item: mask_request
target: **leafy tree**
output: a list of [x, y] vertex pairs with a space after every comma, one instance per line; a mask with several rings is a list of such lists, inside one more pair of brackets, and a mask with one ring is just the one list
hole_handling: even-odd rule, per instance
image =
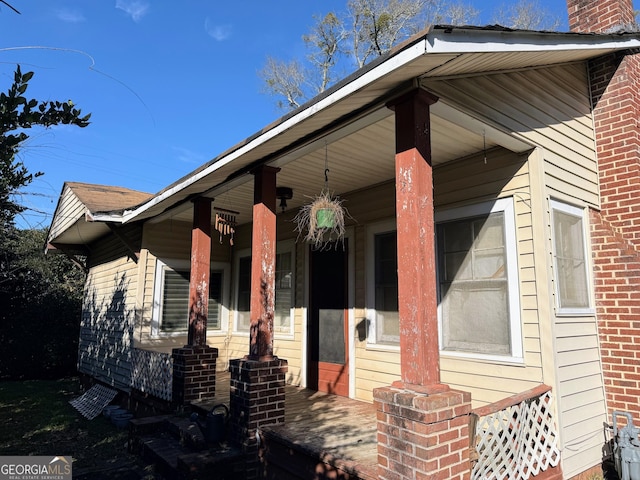
[[42, 172], [30, 173], [18, 156], [19, 152], [30, 136], [25, 131], [37, 125], [46, 128], [61, 124], [75, 125], [81, 127], [86, 127], [89, 123], [90, 114], [82, 116], [81, 111], [75, 107], [71, 101], [64, 102], [56, 101], [39, 101], [35, 99], [28, 99], [25, 95], [28, 85], [34, 74], [33, 72], [22, 73], [19, 64], [14, 74], [14, 82], [6, 93], [0, 93], [0, 233], [7, 227], [13, 224], [16, 215], [24, 210], [23, 206], [12, 200], [17, 190], [27, 185]]
[[67, 258], [61, 255], [44, 256], [43, 249], [47, 234], [46, 230], [18, 230], [14, 223], [15, 216], [25, 209], [13, 199], [19, 189], [28, 185], [40, 172], [30, 173], [18, 156], [29, 136], [26, 131], [35, 126], [48, 128], [62, 123], [84, 127], [89, 124], [90, 115], [83, 116], [72, 102], [40, 101], [24, 96], [34, 72], [22, 73], [18, 64], [14, 76], [14, 82], [6, 93], [0, 93], [0, 306], [0, 377], [24, 378], [29, 377], [42, 378], [74, 373], [84, 274]]
[[78, 268], [64, 255], [44, 255], [43, 250], [47, 235], [46, 229], [30, 230], [21, 230], [9, 225], [0, 238], [0, 334], [0, 378], [57, 378], [75, 374], [84, 278], [84, 272]]
[[[363, 66], [369, 61], [386, 53], [397, 44], [430, 24], [467, 25], [477, 24], [481, 12], [462, 0], [348, 0], [346, 13], [330, 12], [324, 16], [314, 17], [314, 23], [309, 34], [302, 37], [309, 51], [307, 66], [296, 60], [288, 62], [269, 56], [259, 75], [265, 83], [264, 92], [276, 98], [276, 103], [281, 109], [290, 110], [296, 108], [313, 96], [324, 91], [342, 76], [334, 71], [340, 66], [348, 73]], [[518, 0], [498, 9], [494, 18], [494, 22], [510, 28], [541, 30], [556, 29], [560, 21], [540, 6], [537, 0]]]

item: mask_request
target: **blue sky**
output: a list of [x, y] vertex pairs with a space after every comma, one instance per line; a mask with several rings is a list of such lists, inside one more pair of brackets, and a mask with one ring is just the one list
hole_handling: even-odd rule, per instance
[[[64, 180], [122, 186], [154, 193], [256, 132], [282, 115], [272, 98], [262, 93], [262, 85], [257, 73], [269, 55], [284, 59], [303, 58], [305, 53], [302, 37], [313, 23], [313, 15], [325, 14], [329, 9], [343, 11], [347, 0], [294, 0], [213, 2], [201, 0], [178, 2], [143, 0], [12, 0], [11, 4], [22, 13], [18, 15], [2, 4], [0, 10], [0, 91], [6, 91], [11, 84], [16, 64], [20, 64], [23, 72], [35, 71], [26, 96], [40, 100], [70, 100], [85, 113], [92, 113], [91, 125], [83, 129], [65, 126], [45, 130], [33, 129], [28, 145], [22, 150], [21, 158], [30, 172], [43, 171], [45, 175], [36, 179], [21, 195], [20, 201], [30, 209], [16, 221], [20, 228], [48, 227]], [[561, 30], [566, 30], [566, 0], [540, 0], [540, 4], [562, 20]], [[483, 14], [481, 23], [490, 23], [495, 1], [469, 0]]]

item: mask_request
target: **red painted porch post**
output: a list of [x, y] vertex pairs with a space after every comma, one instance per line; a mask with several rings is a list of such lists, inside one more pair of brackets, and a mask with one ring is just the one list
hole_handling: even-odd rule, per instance
[[212, 199], [199, 197], [193, 200], [193, 216], [190, 277], [189, 288], [189, 312], [188, 345], [201, 346], [206, 345], [206, 338], [209, 290], [211, 245], [211, 209]]
[[212, 199], [199, 197], [193, 200], [193, 215], [189, 291], [189, 320], [186, 346], [172, 350], [173, 364], [173, 385], [172, 400], [175, 406], [181, 406], [193, 401], [201, 401], [213, 399], [215, 395], [216, 375], [216, 366], [218, 350], [206, 344], [210, 270], [211, 242], [211, 211]]
[[390, 386], [375, 388], [373, 394], [377, 415], [378, 461], [378, 475], [381, 480], [413, 480], [423, 478], [466, 480], [470, 479], [469, 444], [469, 413], [471, 409], [470, 393], [451, 389], [440, 382], [435, 258], [433, 188], [431, 158], [430, 127], [430, 106], [438, 99], [421, 89], [416, 89], [387, 104], [395, 113], [396, 157], [396, 199], [401, 379]]
[[254, 191], [252, 247], [251, 288], [250, 313], [251, 320], [250, 327], [250, 347], [249, 358], [267, 360], [273, 357], [273, 329], [275, 302], [275, 270], [276, 248], [276, 174], [281, 169], [267, 166], [262, 166], [253, 171], [254, 177]]
[[254, 194], [252, 240], [250, 322], [250, 352], [242, 359], [234, 359], [229, 361], [230, 381], [230, 440], [241, 447], [245, 457], [243, 478], [250, 480], [262, 478], [263, 463], [262, 448], [258, 431], [264, 426], [284, 423], [286, 373], [288, 369], [287, 361], [273, 356], [273, 329], [275, 302], [276, 226], [276, 174], [280, 169], [262, 165], [251, 172], [254, 176]]
[[440, 384], [435, 257], [433, 189], [430, 134], [430, 105], [438, 101], [436, 97], [421, 89], [417, 89], [389, 103], [388, 107], [395, 110], [396, 149], [396, 202], [398, 273], [398, 287], [401, 365], [401, 381], [406, 384], [426, 386]]

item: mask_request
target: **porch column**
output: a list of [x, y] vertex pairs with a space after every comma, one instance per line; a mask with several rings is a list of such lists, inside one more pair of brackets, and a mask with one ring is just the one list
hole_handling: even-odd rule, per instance
[[193, 200], [193, 216], [189, 294], [189, 308], [188, 345], [194, 345], [201, 346], [206, 345], [206, 337], [210, 273], [211, 241], [211, 211], [212, 199], [199, 197]]
[[430, 133], [430, 106], [438, 99], [421, 89], [416, 89], [387, 104], [395, 113], [396, 147], [396, 198], [401, 380], [389, 386], [374, 389], [373, 396], [377, 412], [378, 474], [380, 479], [407, 480], [418, 478], [442, 478], [464, 480], [470, 478], [469, 446], [469, 415], [471, 408], [471, 397], [468, 392], [456, 391], [440, 383], [434, 230], [434, 212]]
[[276, 248], [276, 174], [281, 169], [266, 166], [254, 170], [254, 192], [252, 246], [250, 316], [250, 345], [249, 358], [256, 360], [260, 359], [269, 360], [273, 355], [273, 329], [275, 302], [275, 270]]
[[231, 360], [229, 369], [231, 374], [230, 393], [230, 431], [231, 441], [240, 446], [246, 455], [244, 478], [248, 480], [261, 478], [262, 451], [257, 431], [265, 425], [284, 424], [285, 384], [288, 362], [273, 355], [273, 330], [275, 303], [276, 225], [276, 174], [281, 169], [263, 166], [254, 170], [254, 191], [251, 274], [250, 325], [250, 342], [249, 355], [241, 359]]
[[430, 130], [430, 105], [436, 102], [438, 98], [421, 89], [417, 89], [387, 105], [395, 111], [396, 143], [396, 202], [398, 273], [398, 290], [401, 362], [401, 381], [413, 385], [434, 385], [440, 383], [435, 253], [433, 185]]
[[189, 293], [189, 313], [187, 339], [187, 345], [181, 348], [176, 348], [172, 350], [173, 364], [173, 405], [179, 407], [194, 401], [201, 401], [214, 398], [216, 381], [216, 365], [219, 349], [207, 346], [206, 341], [210, 272], [211, 242], [211, 211], [212, 199], [199, 197], [193, 200], [193, 215]]

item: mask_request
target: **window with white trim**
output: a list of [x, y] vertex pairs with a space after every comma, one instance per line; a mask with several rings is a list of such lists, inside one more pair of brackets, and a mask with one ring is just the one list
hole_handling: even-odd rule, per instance
[[465, 207], [436, 212], [436, 229], [440, 335], [441, 351], [454, 354], [517, 359], [522, 358], [522, 345], [515, 226], [513, 200], [509, 198]]
[[[152, 335], [169, 334], [183, 334], [188, 330], [190, 265], [185, 261], [171, 261], [166, 263], [158, 259], [157, 261], [154, 294], [154, 306], [152, 316]], [[213, 264], [210, 274], [207, 326], [208, 331], [222, 331], [225, 326], [225, 318], [228, 310], [224, 305], [225, 283], [228, 273], [228, 266], [221, 264]]]
[[[275, 284], [274, 333], [293, 334], [292, 312], [294, 297], [294, 244], [290, 242], [281, 242], [277, 246], [275, 273]], [[236, 320], [235, 329], [239, 332], [249, 332], [250, 324], [251, 267], [251, 260], [250, 249], [238, 254], [236, 261], [237, 272], [236, 279]]]
[[587, 238], [585, 210], [556, 200], [550, 200], [551, 207], [555, 293], [557, 309], [559, 314], [590, 314], [594, 312], [591, 304], [589, 271]]
[[371, 269], [371, 274], [367, 275], [367, 306], [369, 325], [368, 343], [380, 345], [399, 346], [398, 282], [397, 263], [397, 235], [395, 221], [390, 220], [369, 226], [367, 230], [367, 264]]

